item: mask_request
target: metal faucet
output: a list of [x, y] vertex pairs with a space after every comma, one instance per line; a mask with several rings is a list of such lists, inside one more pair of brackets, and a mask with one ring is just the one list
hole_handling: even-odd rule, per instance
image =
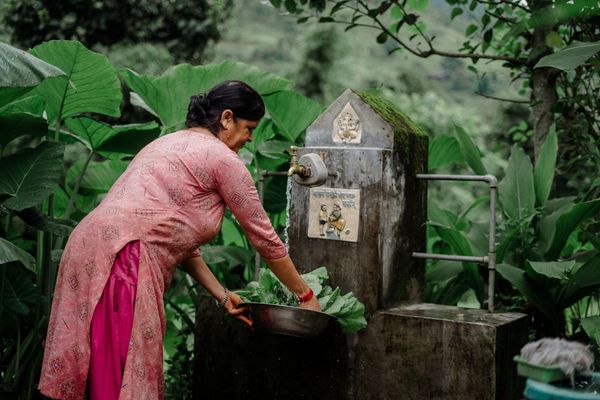
[[287, 173], [288, 176], [292, 176], [296, 174], [303, 178], [310, 176], [310, 170], [305, 166], [298, 163], [297, 150], [297, 146], [291, 146], [290, 149], [291, 158], [290, 163], [290, 167]]

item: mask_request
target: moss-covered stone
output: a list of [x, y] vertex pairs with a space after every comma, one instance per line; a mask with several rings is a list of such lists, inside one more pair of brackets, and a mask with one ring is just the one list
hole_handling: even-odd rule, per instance
[[390, 101], [382, 97], [370, 92], [363, 91], [361, 92], [354, 92], [392, 127], [397, 138], [400, 138], [406, 140], [409, 135], [428, 137], [427, 133], [422, 129], [407, 116], [403, 113]]

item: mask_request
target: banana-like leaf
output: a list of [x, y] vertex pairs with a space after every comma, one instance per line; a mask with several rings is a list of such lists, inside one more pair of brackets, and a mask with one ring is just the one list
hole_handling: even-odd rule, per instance
[[596, 346], [600, 346], [600, 316], [591, 316], [593, 317], [582, 318], [580, 321], [583, 328], [587, 335], [592, 339], [593, 339], [596, 344]]
[[36, 137], [44, 136], [48, 131], [48, 125], [46, 120], [42, 117], [27, 113], [8, 113], [0, 112], [0, 146], [4, 146], [16, 138], [25, 135]]
[[481, 153], [475, 145], [469, 136], [463, 128], [455, 124], [454, 126], [456, 134], [460, 149], [463, 156], [467, 163], [474, 172], [479, 175], [486, 175], [487, 173], [486, 169], [483, 164], [481, 160]]
[[558, 329], [560, 318], [557, 313], [557, 309], [552, 299], [547, 293], [536, 286], [534, 281], [529, 278], [522, 269], [506, 264], [498, 264], [496, 267], [498, 272], [501, 276], [512, 284], [512, 286], [520, 292], [538, 308], [544, 315], [551, 320], [556, 330], [558, 331]]
[[548, 247], [545, 253], [545, 258], [551, 260], [558, 258], [569, 236], [572, 232], [580, 223], [589, 218], [593, 217], [600, 208], [600, 199], [578, 203], [566, 211], [559, 211], [547, 218], [554, 217], [555, 221], [552, 239], [547, 241]]
[[12, 262], [19, 262], [29, 270], [34, 273], [36, 273], [36, 263], [34, 257], [24, 250], [15, 245], [9, 241], [2, 238], [0, 238], [0, 265], [6, 264]]
[[542, 147], [537, 161], [535, 166], [534, 177], [536, 200], [536, 204], [543, 207], [545, 204], [548, 198], [554, 178], [554, 174], [556, 163], [556, 158], [558, 146], [556, 130], [553, 124], [549, 133]]
[[[126, 169], [129, 163], [127, 161], [113, 160], [108, 160], [100, 162], [91, 161], [89, 164], [81, 181], [79, 194], [96, 194], [107, 193], [118, 178]], [[69, 169], [66, 180], [71, 188], [75, 186], [75, 180], [78, 179], [85, 160], [80, 160]]]
[[34, 148], [0, 159], [0, 195], [7, 195], [11, 197], [2, 204], [8, 208], [15, 210], [21, 210], [38, 205], [52, 193], [59, 182], [63, 169], [63, 162], [64, 146], [59, 143], [46, 141]]
[[[470, 243], [463, 233], [455, 229], [438, 226], [434, 225], [434, 228], [438, 234], [445, 242], [449, 244], [455, 254], [459, 255], [472, 256], [473, 254]], [[464, 275], [470, 287], [474, 290], [479, 302], [482, 303], [485, 295], [484, 290], [484, 283], [476, 264], [467, 262], [462, 262], [465, 275]]]
[[270, 116], [285, 137], [292, 142], [296, 142], [298, 138], [306, 129], [319, 115], [323, 109], [319, 104], [312, 100], [293, 91], [285, 90], [264, 96], [264, 101]]
[[584, 264], [572, 275], [567, 283], [564, 287], [559, 298], [559, 302], [562, 307], [568, 307], [581, 299], [600, 287], [600, 253], [590, 259]]
[[535, 210], [535, 194], [531, 161], [525, 154], [521, 148], [515, 145], [512, 149], [505, 177], [499, 185], [499, 197], [504, 211], [511, 219], [520, 221], [531, 216]]
[[429, 142], [428, 169], [432, 170], [451, 163], [465, 161], [465, 157], [463, 156], [457, 139], [448, 135], [438, 135]]
[[124, 69], [120, 71], [120, 75], [125, 82], [160, 119], [163, 125], [163, 131], [169, 132], [184, 124], [191, 96], [207, 92], [215, 85], [222, 81], [234, 79], [246, 82], [263, 96], [287, 89], [291, 86], [291, 82], [253, 66], [235, 62], [226, 61], [219, 64], [213, 64], [201, 66], [192, 66], [188, 64], [180, 64], [169, 69], [161, 77], [156, 77], [139, 75], [132, 70]]
[[565, 48], [558, 51], [553, 54], [544, 57], [543, 56], [533, 68], [549, 67], [567, 71], [571, 70], [585, 63], [588, 59], [592, 57], [600, 51], [600, 41], [591, 43], [587, 42], [580, 42], [574, 43]]
[[66, 75], [61, 69], [38, 58], [22, 50], [13, 47], [7, 44], [0, 42], [0, 107], [18, 98], [42, 82], [46, 78]]
[[133, 124], [121, 126], [111, 126], [105, 123], [86, 116], [78, 116], [80, 117], [69, 118], [65, 120], [66, 126], [84, 141], [90, 149], [108, 158], [121, 157], [124, 155], [134, 155], [147, 144], [158, 137], [160, 131], [158, 125], [154, 122], [142, 124]]
[[528, 262], [531, 267], [536, 273], [546, 276], [550, 278], [560, 279], [564, 279], [567, 275], [573, 268], [575, 265], [575, 261], [567, 261], [545, 262], [528, 261]]
[[31, 53], [41, 59], [61, 68], [67, 76], [47, 79], [36, 88], [36, 92], [46, 101], [49, 120], [53, 121], [57, 118], [61, 119], [78, 114], [89, 112], [116, 117], [120, 116], [120, 104], [122, 97], [120, 85], [117, 75], [106, 56], [89, 50], [77, 41], [53, 40], [40, 44], [32, 49]]

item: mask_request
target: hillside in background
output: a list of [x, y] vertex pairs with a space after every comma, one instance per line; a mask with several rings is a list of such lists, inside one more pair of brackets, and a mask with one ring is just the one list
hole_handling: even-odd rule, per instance
[[[305, 59], [305, 53], [313, 40], [329, 28], [335, 31], [329, 38], [334, 40], [329, 50], [333, 53], [333, 64], [326, 77], [328, 84], [324, 98], [320, 99], [325, 105], [330, 103], [347, 88], [362, 90], [379, 88], [386, 94], [402, 103], [401, 98], [415, 94], [419, 99], [428, 95], [431, 101], [442, 102], [455, 114], [476, 115], [487, 121], [495, 121], [503, 112], [505, 105], [495, 100], [490, 100], [475, 94], [479, 89], [489, 95], [516, 98], [517, 88], [507, 85], [508, 80], [499, 65], [479, 63], [478, 68], [487, 73], [483, 82], [478, 82], [474, 74], [466, 69], [470, 62], [459, 59], [445, 59], [437, 56], [421, 59], [405, 52], [398, 52], [388, 55], [388, 51], [394, 48], [393, 43], [377, 44], [375, 31], [363, 28], [356, 28], [344, 33], [343, 27], [332, 24], [321, 24], [311, 21], [298, 25], [295, 19], [274, 9], [268, 1], [250, 0], [236, 0], [224, 37], [215, 47], [212, 60], [216, 62], [224, 60], [236, 60], [256, 65], [297, 82]], [[429, 32], [436, 37], [436, 43], [441, 48], [456, 50], [462, 43], [464, 30], [472, 16], [464, 15], [451, 21], [449, 8], [444, 1], [436, 1], [431, 4], [426, 22]], [[495, 130], [491, 126], [485, 128], [486, 134]]]

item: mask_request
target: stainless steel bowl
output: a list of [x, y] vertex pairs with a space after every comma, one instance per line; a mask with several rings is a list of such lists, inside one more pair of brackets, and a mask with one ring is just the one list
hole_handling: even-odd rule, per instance
[[298, 337], [313, 337], [321, 333], [335, 317], [326, 313], [288, 306], [259, 303], [246, 303], [250, 312], [253, 321], [253, 325], [256, 330], [266, 332]]

